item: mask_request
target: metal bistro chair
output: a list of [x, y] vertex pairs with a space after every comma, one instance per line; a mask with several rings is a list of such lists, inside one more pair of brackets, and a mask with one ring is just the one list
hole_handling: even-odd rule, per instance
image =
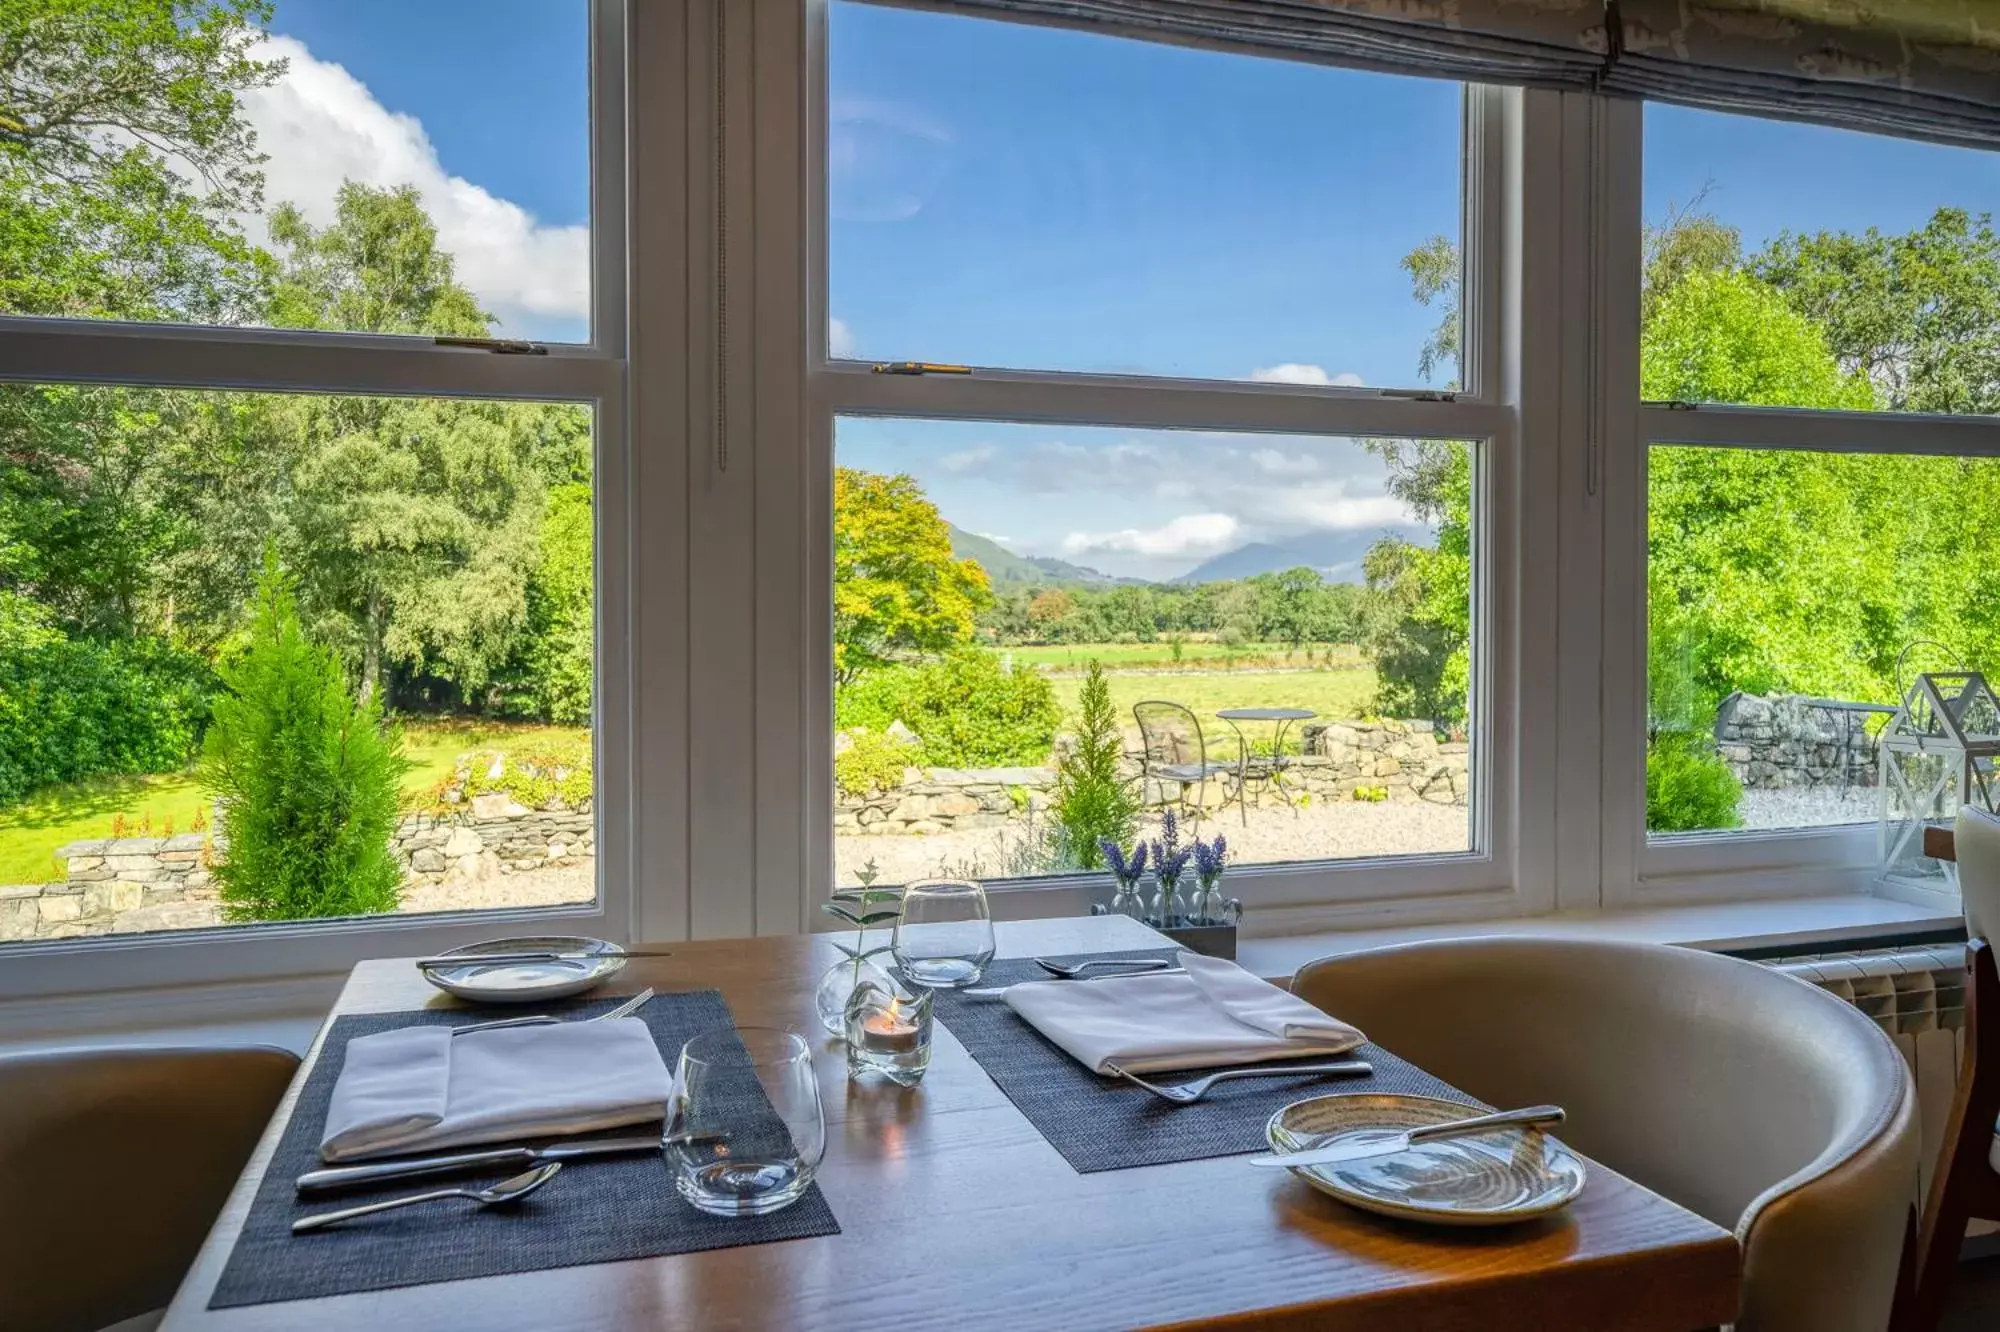
[[[1197, 715], [1184, 705], [1170, 701], [1154, 700], [1135, 703], [1132, 710], [1142, 738], [1141, 769], [1142, 803], [1165, 805], [1166, 799], [1154, 799], [1154, 784], [1174, 783], [1179, 789], [1178, 802], [1183, 813], [1192, 813], [1197, 822], [1206, 808], [1206, 786], [1211, 778], [1224, 777], [1237, 770], [1237, 764], [1211, 760]], [[1192, 788], [1202, 792], [1192, 806], [1188, 797]]]

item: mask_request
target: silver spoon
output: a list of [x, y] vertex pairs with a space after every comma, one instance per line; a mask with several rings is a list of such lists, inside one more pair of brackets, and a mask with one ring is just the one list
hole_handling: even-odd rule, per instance
[[1089, 969], [1097, 967], [1114, 967], [1147, 970], [1157, 970], [1175, 967], [1175, 962], [1163, 959], [1136, 959], [1102, 958], [1073, 963], [1061, 963], [1043, 958], [1034, 958], [1036, 965], [1053, 975], [1064, 978], [1076, 978]]
[[561, 1162], [549, 1162], [486, 1189], [445, 1189], [305, 1216], [294, 1221], [291, 1228], [294, 1234], [304, 1233], [370, 1214], [422, 1203], [453, 1198], [463, 1198], [476, 1202], [481, 1208], [518, 1202], [553, 1178], [562, 1168]]
[[1264, 1066], [1227, 1070], [1179, 1085], [1159, 1085], [1140, 1078], [1115, 1065], [1106, 1065], [1108, 1071], [1164, 1099], [1177, 1104], [1190, 1104], [1202, 1099], [1215, 1084], [1232, 1079], [1272, 1076], [1309, 1076], [1332, 1075], [1367, 1076], [1373, 1073], [1372, 1066], [1364, 1061], [1348, 1060], [1336, 1063], [1301, 1066]]

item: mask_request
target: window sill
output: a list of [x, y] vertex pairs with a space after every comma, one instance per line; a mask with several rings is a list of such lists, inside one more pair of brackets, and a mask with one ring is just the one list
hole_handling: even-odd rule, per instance
[[1560, 913], [1469, 921], [1291, 933], [1243, 939], [1237, 961], [1257, 974], [1269, 978], [1287, 977], [1317, 958], [1408, 942], [1448, 938], [1529, 935], [1666, 943], [1717, 951], [1780, 949], [1809, 953], [1888, 935], [1963, 928], [1963, 916], [1956, 911], [1857, 894], [1695, 904], [1626, 910]]

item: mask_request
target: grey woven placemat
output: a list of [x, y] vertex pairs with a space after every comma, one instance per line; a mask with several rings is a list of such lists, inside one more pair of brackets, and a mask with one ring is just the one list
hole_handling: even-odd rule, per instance
[[[700, 1213], [681, 1199], [661, 1155], [603, 1158], [573, 1165], [520, 1205], [473, 1212], [471, 1203], [448, 1202], [395, 1211], [300, 1236], [290, 1233], [290, 1223], [301, 1214], [469, 1181], [478, 1186], [496, 1181], [498, 1175], [453, 1176], [443, 1181], [411, 1180], [299, 1201], [294, 1188], [296, 1176], [321, 1164], [317, 1144], [349, 1039], [412, 1025], [461, 1025], [493, 1017], [489, 1011], [429, 1010], [343, 1017], [335, 1020], [208, 1306], [233, 1307], [835, 1234], [841, 1230], [817, 1185], [789, 1208], [760, 1218], [722, 1218]], [[720, 993], [705, 990], [659, 995], [639, 1011], [671, 1067], [689, 1037], [734, 1024]], [[620, 1002], [611, 998], [545, 1009], [581, 1017]], [[770, 1112], [760, 1088], [754, 1100]]]
[[[939, 993], [935, 1014], [1043, 1137], [1081, 1174], [1265, 1150], [1264, 1127], [1271, 1114], [1294, 1101], [1325, 1093], [1374, 1091], [1433, 1096], [1479, 1105], [1474, 1099], [1371, 1043], [1354, 1052], [1375, 1069], [1370, 1077], [1260, 1078], [1221, 1083], [1204, 1101], [1176, 1106], [1138, 1087], [1091, 1072], [1028, 1024], [1002, 998], [973, 998], [953, 991]], [[1007, 959], [990, 963], [980, 987], [1049, 977], [1029, 959]], [[1085, 955], [1176, 958], [1176, 949]], [[1188, 1069], [1148, 1080], [1182, 1082], [1215, 1070]], [[1285, 1062], [1321, 1063], [1325, 1056]]]

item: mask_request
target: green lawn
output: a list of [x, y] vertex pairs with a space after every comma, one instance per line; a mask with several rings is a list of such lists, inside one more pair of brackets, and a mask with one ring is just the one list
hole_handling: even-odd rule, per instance
[[[1245, 707], [1302, 707], [1314, 710], [1323, 719], [1348, 719], [1366, 715], [1377, 688], [1373, 668], [1362, 665], [1343, 669], [1266, 673], [1220, 671], [1179, 675], [1109, 674], [1106, 681], [1114, 704], [1127, 731], [1135, 730], [1130, 707], [1140, 700], [1159, 699], [1178, 702], [1194, 710], [1209, 736], [1229, 736], [1228, 726], [1213, 717], [1218, 709]], [[1068, 715], [1073, 715], [1082, 679], [1066, 676], [1051, 681]], [[1270, 725], [1244, 723], [1244, 733], [1252, 739], [1269, 739]], [[1297, 740], [1300, 729], [1294, 725], [1290, 739]]]
[[[109, 837], [121, 815], [127, 837], [190, 832], [209, 804], [191, 774], [101, 778], [45, 790], [0, 814], [0, 884], [46, 882], [61, 877], [54, 850], [71, 841]], [[408, 722], [404, 728], [406, 755], [414, 765], [402, 784], [406, 793], [415, 797], [433, 787], [452, 772], [458, 757], [470, 750], [519, 748], [541, 737], [578, 736], [587, 732], [573, 728], [463, 720]]]
[[1174, 659], [1172, 646], [1165, 642], [1140, 644], [1026, 645], [994, 649], [1020, 665], [1031, 665], [1050, 672], [1083, 671], [1092, 658], [1101, 662], [1107, 670], [1146, 668], [1172, 669], [1178, 666], [1217, 664], [1226, 669], [1232, 664], [1249, 667], [1302, 667], [1322, 664], [1330, 653], [1335, 664], [1362, 665], [1358, 649], [1351, 645], [1310, 645], [1294, 651], [1283, 643], [1251, 643], [1228, 647], [1215, 642], [1183, 642], [1180, 661]]

